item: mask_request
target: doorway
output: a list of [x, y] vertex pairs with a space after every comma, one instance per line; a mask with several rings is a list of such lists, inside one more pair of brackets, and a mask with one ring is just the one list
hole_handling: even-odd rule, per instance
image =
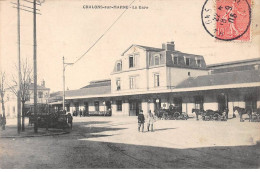
[[141, 109], [141, 102], [138, 100], [129, 100], [129, 116], [138, 116], [139, 112]]
[[84, 111], [83, 112], [84, 116], [88, 115], [89, 113], [89, 107], [88, 102], [84, 102]]
[[154, 110], [156, 111], [160, 109], [161, 109], [161, 99], [159, 98], [157, 98], [153, 100], [154, 104]]
[[177, 112], [182, 113], [182, 98], [180, 97], [176, 97], [176, 99], [175, 97], [173, 101], [174, 105], [174, 106]]
[[106, 107], [106, 111], [112, 110], [111, 109], [111, 102], [110, 101], [106, 101], [105, 103]]
[[218, 96], [218, 111], [220, 112], [224, 112], [225, 109], [228, 109], [228, 98], [226, 94], [222, 93], [219, 95]]

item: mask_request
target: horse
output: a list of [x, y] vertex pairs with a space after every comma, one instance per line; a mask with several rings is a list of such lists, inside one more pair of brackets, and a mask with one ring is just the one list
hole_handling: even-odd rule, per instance
[[243, 118], [243, 114], [248, 114], [249, 118], [249, 122], [253, 121], [252, 120], [252, 109], [241, 108], [237, 106], [233, 107], [233, 114], [236, 110], [239, 114], [240, 118], [240, 122], [244, 122]]
[[195, 113], [196, 115], [196, 119], [199, 120], [198, 117], [199, 115], [203, 115], [204, 114], [204, 110], [196, 109], [192, 109], [192, 113], [196, 112]]

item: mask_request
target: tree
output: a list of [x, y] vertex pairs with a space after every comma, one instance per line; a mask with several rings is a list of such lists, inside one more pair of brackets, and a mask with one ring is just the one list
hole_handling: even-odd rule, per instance
[[[21, 97], [22, 109], [22, 131], [26, 130], [25, 129], [24, 125], [25, 113], [25, 104], [27, 100], [28, 102], [30, 95], [30, 88], [32, 76], [32, 67], [28, 64], [27, 59], [23, 62], [22, 61], [21, 73], [20, 90]], [[13, 76], [13, 81], [16, 86], [18, 87], [18, 79], [17, 79], [14, 77]], [[13, 88], [12, 90], [17, 96], [17, 90], [13, 89], [16, 87], [11, 87]]]
[[5, 85], [5, 72], [0, 72], [0, 94], [2, 109], [3, 116], [4, 118], [6, 117], [5, 114], [5, 102], [4, 98], [5, 94], [5, 88], [6, 90]]

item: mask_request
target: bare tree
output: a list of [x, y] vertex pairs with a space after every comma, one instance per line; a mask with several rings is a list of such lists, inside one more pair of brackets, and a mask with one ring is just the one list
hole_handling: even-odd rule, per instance
[[[22, 110], [22, 131], [26, 130], [25, 129], [24, 125], [25, 113], [25, 102], [29, 100], [30, 94], [30, 88], [32, 76], [32, 67], [28, 64], [27, 59], [23, 62], [22, 63], [21, 71], [20, 92], [21, 96]], [[18, 79], [16, 79], [13, 75], [13, 81], [16, 86], [18, 86]], [[13, 88], [12, 90], [17, 96], [17, 90], [13, 89], [16, 87], [11, 87]]]
[[0, 92], [1, 102], [2, 108], [3, 118], [6, 118], [5, 113], [5, 99], [4, 99], [6, 87], [5, 89], [5, 72], [0, 72]]

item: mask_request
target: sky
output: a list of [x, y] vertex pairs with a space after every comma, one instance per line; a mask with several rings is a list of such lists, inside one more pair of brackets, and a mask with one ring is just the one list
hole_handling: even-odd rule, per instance
[[[128, 9], [113, 26], [82, 59], [73, 65], [66, 67], [65, 75], [66, 77], [66, 88], [73, 89], [77, 89], [86, 85], [93, 80], [109, 79], [115, 62], [128, 47], [135, 44], [161, 48], [163, 42], [175, 41], [176, 50], [188, 53], [196, 54], [204, 56], [206, 63], [209, 64], [219, 63], [260, 57], [259, 45], [260, 41], [259, 23], [260, 15], [260, 0], [253, 1], [252, 11], [251, 34], [251, 40], [246, 42], [234, 41], [219, 41], [209, 35], [205, 30], [202, 24], [201, 17], [201, 11], [205, 0], [135, 0], [132, 5], [149, 7], [146, 9]], [[98, 39], [124, 11], [124, 9], [84, 9], [83, 5], [112, 5], [123, 6], [131, 4], [132, 0], [46, 0], [41, 6], [37, 6], [42, 15], [37, 15], [37, 60], [38, 84], [44, 79], [51, 92], [62, 90], [62, 57], [65, 56], [65, 62], [73, 63], [89, 49]], [[10, 2], [16, 2], [16, 0], [0, 0], [0, 62], [1, 70], [6, 72], [9, 79], [18, 72], [14, 67], [17, 62], [17, 11]], [[25, 11], [21, 11], [21, 57], [22, 61], [28, 59], [32, 67], [33, 59], [33, 14]], [[27, 2], [21, 1], [22, 4], [30, 6], [31, 4]]]

